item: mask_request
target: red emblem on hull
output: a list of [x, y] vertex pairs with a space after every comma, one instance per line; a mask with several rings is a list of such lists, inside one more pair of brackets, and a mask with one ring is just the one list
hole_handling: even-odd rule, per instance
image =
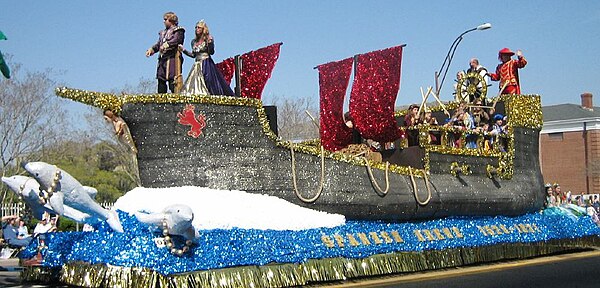
[[177, 113], [178, 123], [191, 126], [190, 131], [187, 132], [187, 135], [197, 138], [202, 134], [202, 129], [206, 127], [206, 123], [205, 120], [206, 118], [204, 114], [200, 114], [196, 116], [194, 111], [195, 105], [187, 104], [182, 112]]

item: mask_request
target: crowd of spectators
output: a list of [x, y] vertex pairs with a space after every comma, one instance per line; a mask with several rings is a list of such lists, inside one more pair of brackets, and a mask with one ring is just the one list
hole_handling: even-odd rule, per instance
[[596, 224], [600, 225], [600, 198], [598, 194], [586, 194], [582, 193], [579, 195], [575, 195], [569, 191], [564, 192], [558, 183], [552, 184], [549, 183], [545, 185], [546, 193], [546, 207], [562, 207], [568, 205], [574, 205], [583, 209], [584, 209], [586, 214], [589, 215]]
[[46, 213], [36, 225], [33, 231], [33, 235], [29, 233], [29, 229], [26, 221], [19, 216], [14, 215], [4, 216], [2, 218], [2, 238], [0, 242], [3, 246], [2, 257], [11, 256], [13, 251], [17, 251], [26, 247], [34, 240], [40, 241], [42, 245], [45, 238], [45, 234], [48, 233], [58, 231], [57, 224], [58, 216], [52, 216]]

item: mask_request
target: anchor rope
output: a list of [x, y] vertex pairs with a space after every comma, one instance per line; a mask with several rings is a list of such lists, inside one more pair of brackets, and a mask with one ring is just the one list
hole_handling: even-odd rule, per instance
[[431, 189], [430, 188], [428, 179], [426, 173], [424, 173], [424, 178], [428, 195], [427, 199], [425, 201], [421, 201], [419, 198], [418, 193], [418, 188], [416, 183], [414, 179], [414, 176], [412, 172], [412, 168], [408, 165], [410, 177], [413, 188], [415, 199], [419, 205], [423, 206], [427, 205], [430, 201], [432, 197]]
[[377, 182], [373, 175], [372, 169], [367, 158], [363, 157], [365, 161], [369, 177], [373, 185], [376, 189], [377, 194], [381, 196], [383, 196], [387, 195], [390, 186], [389, 179], [389, 162], [386, 161], [385, 172], [385, 176], [386, 186], [385, 190], [381, 189], [381, 188]]
[[311, 198], [306, 198], [302, 196], [297, 187], [296, 168], [295, 154], [294, 149], [292, 145], [290, 145], [291, 159], [291, 168], [293, 184], [295, 193], [298, 198], [302, 201], [306, 203], [312, 203], [316, 201], [321, 195], [323, 190], [324, 184], [324, 172], [325, 168], [324, 157], [324, 150], [323, 146], [320, 146], [321, 169], [320, 182], [319, 187], [315, 195]]

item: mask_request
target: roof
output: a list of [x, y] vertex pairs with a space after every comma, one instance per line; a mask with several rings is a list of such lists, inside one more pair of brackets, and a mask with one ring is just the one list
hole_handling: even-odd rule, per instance
[[600, 107], [594, 107], [593, 111], [584, 108], [580, 105], [576, 104], [561, 104], [557, 105], [547, 106], [542, 107], [543, 122], [551, 121], [572, 120], [579, 119], [600, 118]]

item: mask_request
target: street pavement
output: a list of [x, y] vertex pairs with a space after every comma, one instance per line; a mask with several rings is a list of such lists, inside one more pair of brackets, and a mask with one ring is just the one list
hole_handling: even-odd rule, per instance
[[600, 249], [590, 251], [556, 255], [516, 261], [510, 261], [447, 269], [435, 271], [386, 276], [381, 277], [347, 281], [328, 285], [315, 285], [315, 287], [382, 287], [411, 288], [429, 288], [438, 287], [451, 288], [476, 287], [480, 288], [503, 287], [538, 287], [543, 288], [562, 287], [596, 288], [600, 287]]
[[0, 259], [0, 287], [13, 287], [22, 283], [19, 277], [21, 267], [19, 267], [19, 260], [15, 258], [10, 258], [8, 259]]

